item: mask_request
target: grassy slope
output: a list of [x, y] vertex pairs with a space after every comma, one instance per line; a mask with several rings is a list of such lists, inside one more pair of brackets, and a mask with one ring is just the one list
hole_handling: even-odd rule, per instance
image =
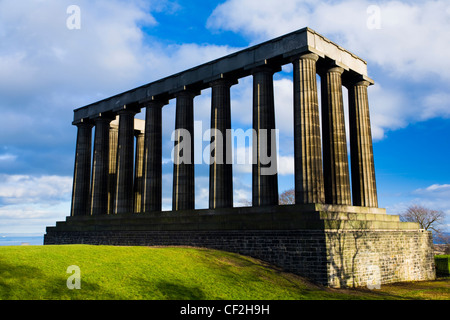
[[[89, 246], [77, 245], [73, 246], [54, 246], [0, 247], [0, 299], [168, 299], [172, 300], [189, 299], [215, 300], [220, 299], [240, 300], [313, 299], [392, 299], [407, 298], [450, 299], [449, 280], [433, 284], [437, 287], [430, 290], [430, 285], [417, 291], [411, 291], [411, 287], [391, 286], [385, 286], [389, 291], [354, 290], [332, 290], [314, 286], [294, 275], [281, 272], [256, 260], [238, 255], [219, 251], [193, 248], [164, 248]], [[65, 272], [70, 265], [78, 265], [81, 270], [81, 290], [69, 290], [66, 285], [67, 278], [71, 275]]]

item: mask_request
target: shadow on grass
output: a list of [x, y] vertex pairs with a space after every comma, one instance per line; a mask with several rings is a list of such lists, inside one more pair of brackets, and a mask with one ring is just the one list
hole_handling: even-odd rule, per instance
[[206, 295], [200, 288], [196, 287], [191, 287], [187, 286], [177, 283], [166, 281], [161, 281], [156, 284], [156, 288], [169, 300], [202, 300], [207, 299]]
[[[12, 265], [0, 260], [0, 300], [57, 300], [72, 299], [76, 300], [81, 299], [95, 299], [95, 293], [100, 291], [100, 287], [96, 284], [83, 281], [81, 285], [83, 290], [70, 290], [67, 286], [67, 279], [70, 275], [66, 277], [59, 275], [50, 276], [38, 268], [25, 265]], [[113, 299], [115, 294], [108, 294], [109, 298]]]

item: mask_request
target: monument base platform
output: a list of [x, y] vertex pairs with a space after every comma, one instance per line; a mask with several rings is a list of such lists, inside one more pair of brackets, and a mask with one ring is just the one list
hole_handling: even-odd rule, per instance
[[399, 222], [399, 216], [386, 215], [385, 209], [315, 204], [312, 205], [288, 205], [264, 207], [245, 207], [209, 210], [209, 209], [168, 212], [76, 217], [67, 217], [66, 222], [57, 222], [56, 227], [48, 227], [44, 240], [44, 245], [77, 244], [138, 246], [190, 246], [217, 249], [250, 256], [270, 263], [288, 272], [294, 273], [326, 286], [335, 287], [364, 287], [375, 288], [383, 284], [404, 281], [431, 280], [435, 278], [434, 260], [431, 233], [420, 229], [417, 223]]

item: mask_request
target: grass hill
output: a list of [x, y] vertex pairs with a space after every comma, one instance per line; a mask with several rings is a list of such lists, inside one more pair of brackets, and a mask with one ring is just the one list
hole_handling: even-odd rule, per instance
[[[340, 290], [325, 288], [314, 285], [295, 275], [282, 272], [269, 265], [248, 257], [215, 250], [180, 247], [121, 247], [75, 245], [71, 246], [20, 246], [0, 247], [0, 299], [5, 300], [15, 299], [26, 300], [62, 300], [68, 299], [85, 300], [89, 299], [104, 300], [185, 300], [264, 300], [391, 299], [450, 299], [450, 288], [448, 279], [434, 282], [382, 286], [381, 290], [371, 291], [367, 289], [349, 290]], [[68, 290], [67, 281], [72, 274], [67, 272], [68, 266], [78, 266], [80, 270], [81, 290]], [[416, 291], [410, 289], [415, 285]]]

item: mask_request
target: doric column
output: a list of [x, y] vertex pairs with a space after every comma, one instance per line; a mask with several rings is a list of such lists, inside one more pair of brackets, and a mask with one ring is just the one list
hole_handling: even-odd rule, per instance
[[156, 100], [152, 100], [143, 104], [146, 109], [144, 160], [144, 186], [142, 207], [144, 212], [161, 211], [162, 209], [162, 107], [169, 102], [164, 102]]
[[116, 174], [117, 175], [116, 182], [115, 205], [114, 212], [118, 214], [125, 213], [133, 213], [133, 199], [134, 157], [134, 117], [137, 112], [135, 109], [126, 106], [118, 112], [119, 116], [118, 144]]
[[211, 157], [209, 183], [209, 209], [229, 207], [233, 207], [233, 189], [231, 135], [230, 131], [231, 127], [231, 114], [230, 91], [231, 85], [238, 83], [225, 79], [221, 79], [211, 82], [212, 93], [211, 108], [211, 149]]
[[117, 162], [118, 136], [118, 120], [116, 125], [111, 124], [109, 134], [109, 164], [108, 187], [108, 214], [114, 214], [114, 209], [116, 185], [117, 175], [116, 176]]
[[114, 119], [110, 116], [104, 115], [100, 115], [94, 119], [95, 127], [94, 150], [92, 172], [91, 195], [90, 211], [92, 215], [103, 215], [108, 213], [108, 187], [109, 165], [109, 148], [110, 122]]
[[321, 74], [322, 108], [323, 163], [325, 192], [325, 203], [330, 204], [351, 205], [350, 183], [349, 176], [348, 158], [344, 114], [341, 76], [344, 70], [343, 68], [334, 65], [326, 68]]
[[350, 147], [352, 186], [353, 205], [357, 206], [372, 207], [378, 207], [375, 173], [371, 130], [369, 108], [367, 88], [371, 83], [360, 79], [355, 79], [348, 85], [349, 107], [350, 141]]
[[144, 157], [144, 149], [145, 131], [136, 130], [135, 133], [136, 142], [135, 163], [134, 188], [134, 212], [138, 213], [142, 212], [142, 204], [143, 184], [144, 186], [143, 179]]
[[173, 188], [172, 207], [172, 211], [191, 209], [195, 209], [195, 203], [194, 148], [194, 131], [193, 102], [196, 93], [188, 91], [183, 91], [176, 94], [176, 110], [175, 131], [174, 154]]
[[91, 162], [92, 131], [93, 124], [86, 121], [82, 121], [76, 124], [77, 128], [77, 136], [76, 149], [73, 184], [72, 199], [71, 216], [84, 216], [90, 214], [89, 207], [90, 180]]
[[252, 180], [252, 206], [278, 205], [277, 157], [276, 152], [276, 143], [275, 128], [274, 94], [273, 85], [273, 74], [281, 69], [267, 66], [256, 67], [252, 72], [253, 78], [253, 122], [254, 138], [252, 144], [253, 151]]
[[293, 66], [294, 100], [294, 134], [295, 176], [295, 204], [318, 203], [324, 203], [325, 199], [324, 193], [324, 189], [322, 161], [322, 152], [320, 132], [320, 123], [318, 101], [318, 95], [316, 75], [316, 63], [318, 60], [318, 55], [310, 53], [296, 57], [292, 59]]

